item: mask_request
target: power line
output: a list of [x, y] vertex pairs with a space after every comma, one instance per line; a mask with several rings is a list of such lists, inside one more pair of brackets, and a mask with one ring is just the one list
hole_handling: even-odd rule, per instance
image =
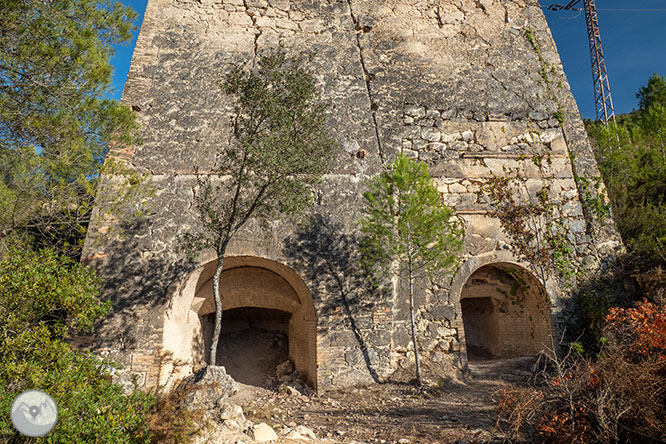
[[597, 8], [597, 11], [603, 11], [624, 12], [666, 12], [666, 9], [637, 9], [615, 8]]
[[[596, 8], [597, 11], [623, 12], [666, 12], [666, 8], [652, 8], [648, 9], [644, 8]], [[542, 6], [543, 9], [554, 11], [566, 10], [577, 11], [582, 11], [585, 9], [581, 8], [568, 7], [558, 3], [547, 6]]]

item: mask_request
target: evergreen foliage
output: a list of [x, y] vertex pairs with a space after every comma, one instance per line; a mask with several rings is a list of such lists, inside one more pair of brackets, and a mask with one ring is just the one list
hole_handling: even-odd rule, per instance
[[424, 163], [411, 160], [401, 154], [388, 166], [386, 171], [368, 182], [368, 190], [364, 195], [364, 216], [361, 220], [361, 230], [365, 237], [363, 248], [364, 263], [368, 268], [381, 270], [389, 274], [402, 274], [409, 283], [409, 292], [412, 340], [414, 345], [416, 364], [416, 375], [419, 386], [423, 384], [419, 360], [419, 353], [415, 329], [414, 281], [426, 277], [434, 281], [444, 273], [452, 269], [457, 262], [457, 253], [461, 249], [463, 233], [460, 223], [455, 219], [453, 210], [443, 203], [441, 195], [432, 182]]
[[112, 365], [69, 345], [71, 338], [92, 331], [93, 325], [110, 311], [110, 303], [98, 300], [100, 282], [94, 272], [72, 258], [79, 256], [99, 176], [107, 172], [116, 172], [126, 179], [124, 191], [119, 190], [115, 203], [135, 198], [141, 177], [114, 161], [101, 168], [110, 143], [136, 143], [136, 126], [131, 110], [104, 96], [110, 91], [112, 45], [129, 41], [134, 11], [114, 0], [2, 0], [0, 20], [0, 408], [8, 413], [16, 395], [25, 390], [39, 389], [51, 394], [58, 404], [59, 420], [52, 432], [40, 439], [28, 438], [15, 431], [8, 414], [0, 416], [0, 442], [103, 443], [149, 443], [152, 435], [148, 418], [155, 410], [154, 395], [140, 392], [125, 393], [124, 388], [110, 382], [109, 370]]
[[596, 158], [609, 194], [617, 225], [625, 243], [632, 254], [650, 264], [666, 262], [666, 82], [663, 77], [655, 74], [639, 92], [640, 109], [629, 118], [618, 119], [618, 123], [607, 126], [599, 124], [588, 124], [588, 132], [593, 140]]
[[652, 106], [657, 104], [666, 105], [666, 79], [663, 75], [661, 76], [656, 73], [654, 73], [648, 81], [647, 85], [640, 88], [636, 96], [639, 100], [639, 111], [648, 111]]
[[95, 182], [111, 142], [130, 143], [136, 140], [134, 117], [128, 108], [104, 96], [110, 91], [112, 68], [109, 61], [113, 51], [112, 45], [128, 41], [134, 28], [132, 22], [137, 13], [119, 2], [103, 0], [3, 0], [0, 24], [0, 252], [17, 242], [55, 247], [74, 256], [79, 254], [96, 186]]
[[[153, 395], [137, 392], [125, 395], [121, 386], [109, 383], [108, 372], [110, 365], [84, 352], [74, 350], [66, 341], [69, 336], [90, 332], [96, 320], [108, 313], [110, 306], [97, 300], [99, 281], [91, 270], [79, 263], [58, 255], [54, 250], [28, 251], [13, 248], [0, 261], [0, 407], [8, 413], [14, 398], [21, 392], [32, 389], [44, 390], [54, 398], [59, 408], [59, 419], [54, 430], [47, 435], [44, 442], [61, 443], [149, 443], [151, 435], [145, 420], [154, 403]], [[8, 415], [1, 415], [0, 420], [0, 442], [34, 442], [13, 429]]]

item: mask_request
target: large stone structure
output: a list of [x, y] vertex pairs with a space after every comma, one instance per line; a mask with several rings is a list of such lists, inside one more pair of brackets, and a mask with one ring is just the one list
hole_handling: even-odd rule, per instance
[[[256, 325], [286, 332], [290, 358], [317, 389], [372, 382], [412, 362], [404, 281], [395, 281], [392, 289], [379, 295], [369, 289], [358, 272], [355, 242], [364, 182], [399, 152], [426, 162], [444, 198], [464, 221], [466, 233], [460, 268], [436, 289], [420, 285], [417, 322], [426, 366], [441, 372], [466, 365], [468, 348], [500, 356], [532, 354], [551, 344], [551, 334], [558, 331], [567, 294], [551, 271], [543, 283], [510, 250], [506, 236], [477, 193], [486, 179], [510, 170], [526, 179], [525, 188], [534, 192], [545, 181], [551, 182], [553, 197], [571, 199], [562, 209], [576, 250], [576, 264], [598, 264], [620, 244], [610, 221], [601, 227], [577, 196], [586, 182], [575, 179], [599, 175], [546, 21], [537, 0], [149, 0], [122, 100], [137, 112], [144, 140], [140, 146], [117, 148], [108, 154], [147, 174], [156, 194], [150, 198], [151, 217], [139, 224], [127, 225], [105, 215], [105, 200], [112, 196], [114, 179], [105, 177], [83, 256], [106, 278], [104, 294], [114, 302], [114, 314], [98, 327], [92, 346], [125, 367], [118, 375], [135, 377], [145, 384], [164, 383], [171, 369], [166, 353], [185, 364], [178, 371], [183, 374], [206, 361], [211, 332], [213, 254], [206, 252], [195, 262], [188, 261], [176, 250], [177, 235], [197, 225], [197, 215], [192, 206], [199, 175], [207, 174], [214, 162], [216, 150], [228, 144], [230, 103], [217, 86], [228, 64], [252, 60], [265, 49], [282, 45], [291, 53], [304, 55], [324, 97], [331, 102], [328, 125], [337, 142], [335, 165], [319, 187], [309, 226], [297, 227], [278, 219], [266, 230], [251, 223], [230, 245], [221, 284], [224, 310], [246, 309], [244, 316], [260, 313]], [[543, 296], [546, 292], [553, 303], [552, 310]]]

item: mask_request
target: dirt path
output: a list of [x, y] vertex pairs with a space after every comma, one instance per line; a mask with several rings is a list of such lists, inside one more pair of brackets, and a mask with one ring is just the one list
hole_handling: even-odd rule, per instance
[[496, 392], [511, 385], [524, 385], [529, 378], [534, 360], [529, 358], [483, 361], [470, 364], [471, 376], [467, 382], [419, 391], [413, 386], [403, 383], [393, 383], [379, 384], [364, 388], [339, 390], [311, 396], [279, 394], [273, 391], [253, 400], [240, 403], [249, 419], [266, 422], [277, 428], [304, 425], [310, 428], [321, 438], [331, 438], [338, 442], [383, 443], [454, 443], [457, 439], [470, 443], [502, 442], [502, 436], [494, 431], [496, 416]]

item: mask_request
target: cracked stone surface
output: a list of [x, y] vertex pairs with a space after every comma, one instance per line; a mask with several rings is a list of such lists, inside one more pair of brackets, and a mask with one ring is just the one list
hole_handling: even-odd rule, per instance
[[[92, 348], [126, 367], [119, 374], [152, 386], [165, 377], [157, 350], [164, 346], [163, 328], [178, 287], [199, 264], [187, 261], [177, 248], [179, 234], [198, 224], [192, 205], [199, 177], [215, 166], [217, 150], [229, 145], [232, 104], [219, 90], [219, 82], [231, 63], [252, 63], [261, 52], [280, 46], [301, 57], [314, 76], [323, 98], [331, 102], [327, 125], [336, 142], [334, 165], [316, 191], [317, 202], [310, 215], [316, 226], [305, 230], [278, 219], [265, 228], [252, 221], [229, 247], [229, 255], [261, 256], [292, 268], [302, 279], [311, 294], [317, 317], [317, 388], [362, 384], [387, 376], [413, 358], [413, 345], [405, 334], [407, 322], [405, 283], [398, 279], [389, 294], [367, 294], [357, 278], [358, 256], [353, 249], [365, 180], [376, 173], [399, 152], [427, 163], [445, 202], [456, 210], [467, 232], [460, 270], [435, 289], [420, 283], [418, 322], [423, 332], [424, 360], [433, 356], [453, 369], [466, 361], [461, 308], [459, 275], [487, 263], [485, 258], [507, 258], [508, 240], [479, 192], [484, 181], [509, 169], [524, 177], [527, 193], [534, 193], [549, 179], [553, 199], [571, 199], [563, 209], [576, 240], [577, 264], [605, 262], [597, 245], [614, 245], [605, 255], [622, 246], [611, 218], [601, 224], [581, 205], [579, 176], [597, 178], [599, 173], [551, 35], [537, 0], [149, 0], [121, 101], [138, 110], [144, 144], [133, 147], [116, 147], [110, 154], [147, 175], [156, 192], [147, 203], [153, 212], [148, 221], [133, 225], [105, 216], [105, 202], [115, 194], [116, 179], [103, 180], [83, 255], [106, 279], [104, 295], [114, 302], [114, 313], [98, 327]], [[558, 321], [567, 296], [551, 275], [546, 283]], [[304, 251], [309, 241], [324, 250]], [[549, 160], [538, 166], [535, 157]]]

